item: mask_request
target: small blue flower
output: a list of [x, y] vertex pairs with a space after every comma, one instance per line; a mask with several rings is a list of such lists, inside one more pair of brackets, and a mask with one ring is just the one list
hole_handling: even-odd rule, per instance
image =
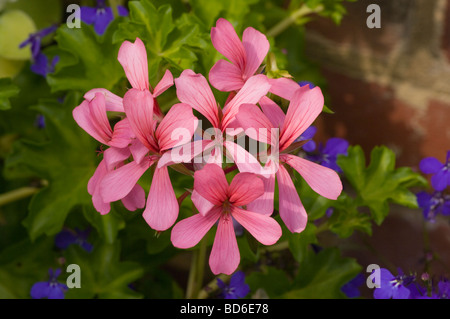
[[312, 89], [316, 87], [312, 82], [306, 81], [299, 81], [298, 83], [300, 86], [301, 87], [308, 85], [309, 85], [309, 88]]
[[380, 287], [375, 289], [373, 295], [375, 299], [409, 299], [411, 292], [407, 287], [410, 284], [415, 280], [415, 276], [404, 275], [399, 269], [399, 275], [395, 276], [388, 270], [384, 268], [379, 269], [380, 275]]
[[425, 219], [431, 222], [434, 222], [437, 215], [440, 214], [446, 216], [450, 215], [450, 195], [447, 195], [442, 192], [435, 191], [432, 195], [424, 191], [423, 191], [416, 194], [417, 201], [419, 206], [422, 210]]
[[90, 231], [89, 229], [82, 231], [78, 229], [72, 230], [68, 229], [64, 229], [59, 233], [55, 237], [55, 244], [58, 248], [62, 249], [66, 249], [69, 245], [76, 244], [78, 245], [88, 252], [91, 252], [94, 246], [88, 242], [87, 239], [89, 235]]
[[49, 269], [49, 280], [44, 282], [38, 282], [33, 285], [31, 289], [30, 294], [33, 299], [41, 299], [45, 298], [50, 299], [64, 299], [65, 293], [68, 289], [66, 285], [57, 281], [57, 277], [61, 274], [61, 269], [56, 269], [54, 273], [52, 269]]
[[310, 126], [294, 141], [297, 142], [305, 140], [310, 140], [301, 147], [307, 152], [313, 152], [316, 148], [316, 144], [312, 139], [316, 133], [318, 129], [314, 126]]
[[59, 60], [59, 56], [54, 56], [51, 62], [49, 62], [47, 57], [44, 53], [39, 53], [37, 57], [34, 59], [34, 63], [30, 67], [32, 71], [33, 72], [42, 76], [45, 77], [50, 73], [53, 73], [56, 65]]
[[38, 114], [36, 117], [34, 124], [38, 129], [44, 129], [46, 125], [45, 122], [45, 116], [41, 114]]
[[[110, 23], [114, 18], [113, 12], [111, 7], [106, 6], [105, 0], [97, 0], [97, 7], [92, 7], [82, 6], [80, 14], [81, 14], [81, 20], [87, 24], [94, 25], [94, 30], [98, 35], [102, 35], [105, 31]], [[118, 6], [117, 8], [119, 16], [128, 16], [128, 10], [122, 6]]]
[[361, 293], [360, 294], [359, 287], [365, 282], [365, 278], [363, 274], [359, 273], [359, 274], [342, 287], [341, 290], [348, 298], [355, 298], [360, 297]]
[[32, 55], [33, 60], [37, 59], [38, 56], [41, 52], [41, 40], [46, 36], [52, 33], [57, 30], [57, 25], [53, 25], [51, 26], [43, 29], [29, 35], [29, 37], [19, 45], [19, 48], [22, 48], [28, 45], [31, 45], [31, 49]]
[[250, 292], [250, 288], [245, 282], [245, 274], [241, 271], [236, 271], [231, 277], [230, 282], [227, 286], [220, 278], [217, 278], [217, 283], [219, 287], [222, 291], [220, 296], [225, 299], [236, 299], [243, 298]]
[[446, 187], [450, 185], [450, 151], [447, 152], [446, 162], [443, 164], [437, 159], [433, 157], [428, 157], [421, 160], [419, 167], [422, 172], [426, 174], [433, 174], [431, 179], [431, 183], [433, 187], [436, 191], [443, 191]]
[[325, 146], [319, 144], [318, 150], [318, 154], [313, 154], [308, 156], [309, 159], [322, 165], [323, 166], [330, 168], [338, 172], [342, 172], [341, 168], [338, 166], [336, 162], [338, 155], [347, 155], [347, 150], [349, 146], [349, 142], [343, 138], [339, 138], [335, 137], [336, 138], [331, 138], [326, 142]]

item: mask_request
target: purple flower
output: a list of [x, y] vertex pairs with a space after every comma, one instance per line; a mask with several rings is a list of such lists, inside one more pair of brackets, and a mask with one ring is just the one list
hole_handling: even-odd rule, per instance
[[35, 73], [41, 75], [45, 77], [50, 73], [54, 73], [56, 63], [59, 61], [59, 56], [54, 56], [51, 62], [49, 62], [47, 57], [44, 53], [39, 53], [37, 57], [34, 59], [34, 63], [31, 66], [31, 71]]
[[45, 116], [41, 114], [38, 114], [36, 117], [34, 124], [38, 129], [44, 129], [46, 125], [45, 122]]
[[314, 126], [310, 126], [305, 130], [301, 136], [297, 138], [295, 142], [297, 142], [305, 140], [310, 140], [301, 147], [307, 152], [313, 152], [316, 148], [316, 144], [312, 139], [317, 131], [317, 128]]
[[224, 299], [236, 299], [243, 298], [250, 292], [250, 288], [245, 282], [245, 274], [241, 271], [236, 271], [231, 277], [230, 282], [227, 286], [220, 278], [217, 278], [217, 283], [220, 289], [222, 290], [221, 295]]
[[[102, 35], [105, 31], [109, 24], [114, 18], [113, 12], [111, 7], [106, 6], [105, 0], [97, 0], [97, 6], [93, 7], [81, 6], [81, 20], [87, 24], [94, 25], [94, 30], [98, 35]], [[118, 6], [117, 8], [119, 16], [128, 16], [128, 10], [122, 6]]]
[[62, 249], [66, 249], [70, 244], [76, 244], [80, 246], [88, 252], [91, 252], [93, 248], [92, 244], [87, 241], [90, 231], [89, 229], [82, 231], [78, 229], [72, 230], [68, 229], [64, 229], [59, 233], [55, 236], [55, 244], [58, 248]]
[[450, 195], [445, 194], [441, 192], [436, 191], [431, 194], [423, 191], [416, 194], [417, 201], [419, 206], [423, 211], [424, 218], [429, 221], [434, 222], [437, 214], [441, 214], [446, 216], [450, 215]]
[[440, 280], [438, 284], [438, 290], [436, 294], [432, 297], [436, 297], [433, 299], [450, 299], [450, 282], [447, 280]]
[[324, 166], [332, 169], [338, 172], [342, 172], [341, 168], [337, 164], [336, 162], [338, 155], [347, 155], [347, 150], [349, 146], [349, 142], [342, 138], [330, 138], [326, 143], [324, 148], [322, 144], [319, 145], [317, 154], [309, 155], [308, 158], [313, 161], [318, 163]]
[[19, 46], [19, 48], [22, 48], [30, 44], [31, 45], [31, 49], [32, 55], [33, 60], [36, 60], [39, 55], [41, 51], [41, 39], [57, 30], [57, 25], [53, 25], [51, 26], [43, 29], [29, 35], [28, 39], [22, 42]]
[[415, 276], [404, 275], [399, 269], [399, 275], [395, 276], [388, 270], [384, 268], [379, 269], [380, 275], [380, 287], [375, 289], [373, 295], [375, 299], [408, 299], [411, 293], [407, 286], [415, 280]]
[[360, 297], [361, 293], [360, 295], [359, 287], [365, 282], [365, 278], [363, 274], [359, 273], [358, 275], [351, 280], [341, 288], [341, 291], [345, 293], [345, 295], [349, 298], [353, 298]]
[[422, 172], [426, 174], [433, 174], [431, 179], [431, 183], [433, 187], [436, 191], [443, 191], [446, 187], [450, 185], [450, 151], [447, 152], [446, 162], [443, 164], [437, 159], [433, 157], [428, 157], [421, 160], [419, 167]]
[[301, 87], [308, 85], [309, 85], [310, 89], [314, 89], [312, 88], [316, 87], [312, 82], [306, 81], [299, 81], [298, 83], [300, 86]]
[[44, 298], [51, 299], [64, 299], [64, 295], [68, 288], [66, 285], [57, 281], [57, 277], [61, 274], [61, 269], [56, 269], [54, 273], [52, 269], [49, 269], [49, 280], [44, 282], [38, 282], [33, 285], [31, 289], [30, 294], [33, 299], [40, 299]]

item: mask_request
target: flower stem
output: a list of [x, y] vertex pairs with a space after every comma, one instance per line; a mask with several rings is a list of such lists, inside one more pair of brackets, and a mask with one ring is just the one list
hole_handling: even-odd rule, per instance
[[316, 13], [321, 11], [325, 8], [321, 5], [320, 5], [313, 9], [309, 8], [307, 5], [303, 4], [300, 8], [291, 13], [289, 16], [282, 20], [268, 31], [266, 35], [270, 37], [275, 37], [280, 34], [296, 22], [296, 20], [300, 18], [309, 14]]
[[109, 4], [112, 10], [114, 18], [118, 17], [118, 8], [117, 10], [118, 5], [120, 5], [122, 1], [120, 0], [109, 0]]
[[10, 203], [30, 196], [38, 192], [40, 188], [36, 187], [21, 187], [23, 188], [16, 189], [3, 194], [0, 194], [0, 206], [2, 206]]
[[198, 250], [193, 251], [188, 281], [186, 292], [186, 299], [190, 299], [198, 297], [200, 291], [203, 283], [204, 273], [204, 269], [206, 257], [206, 242], [203, 238], [200, 243]]

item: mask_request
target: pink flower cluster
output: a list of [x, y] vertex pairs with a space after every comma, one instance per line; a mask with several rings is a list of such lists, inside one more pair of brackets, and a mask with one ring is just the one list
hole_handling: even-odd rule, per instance
[[[184, 70], [176, 80], [168, 69], [154, 89], [149, 85], [147, 54], [143, 43], [138, 37], [134, 43], [125, 40], [119, 51], [118, 58], [132, 87], [122, 98], [105, 89], [92, 89], [84, 95], [84, 101], [72, 111], [77, 124], [98, 141], [108, 147], [103, 153], [103, 158], [89, 182], [87, 188], [97, 211], [106, 215], [110, 210], [110, 203], [120, 200], [129, 211], [144, 208], [143, 216], [150, 227], [158, 231], [171, 229], [171, 241], [176, 248], [189, 248], [195, 246], [216, 223], [217, 229], [209, 260], [210, 268], [214, 274], [232, 274], [239, 265], [240, 257], [233, 225], [234, 219], [262, 244], [271, 245], [278, 241], [282, 233], [281, 227], [273, 217], [275, 183], [277, 179], [279, 191], [279, 213], [282, 220], [291, 232], [302, 232], [307, 225], [307, 215], [288, 170], [288, 166], [296, 170], [317, 193], [330, 199], [336, 199], [342, 191], [342, 185], [337, 172], [289, 153], [296, 147], [295, 140], [309, 127], [321, 112], [324, 101], [320, 88], [301, 87], [289, 78], [270, 79], [257, 72], [269, 51], [269, 43], [265, 35], [250, 27], [245, 30], [241, 40], [230, 23], [221, 17], [211, 31], [211, 39], [214, 46], [228, 60], [220, 60], [210, 69], [209, 82], [218, 90], [230, 93], [224, 107], [219, 106], [205, 77], [190, 70]], [[193, 171], [193, 185], [191, 199], [199, 213], [178, 222], [179, 205], [167, 168], [179, 162], [173, 155], [190, 149], [182, 156], [184, 163], [193, 163], [193, 159], [208, 151], [209, 157], [197, 165], [185, 165]], [[252, 139], [268, 144], [265, 166], [244, 148], [228, 138], [224, 140], [224, 130], [233, 127], [235, 135], [246, 134]], [[161, 113], [156, 98], [174, 84], [179, 103], [173, 105], [166, 114]], [[215, 132], [214, 137], [193, 138], [200, 122], [192, 110], [197, 111], [206, 118]], [[239, 171], [229, 185], [223, 167], [223, 155], [233, 159]], [[148, 195], [139, 183], [140, 177], [152, 167], [154, 171]], [[286, 113], [267, 96], [269, 92], [289, 101], [289, 106]], [[120, 112], [123, 116], [112, 128], [106, 112]], [[265, 133], [274, 129], [280, 130], [277, 136]]]

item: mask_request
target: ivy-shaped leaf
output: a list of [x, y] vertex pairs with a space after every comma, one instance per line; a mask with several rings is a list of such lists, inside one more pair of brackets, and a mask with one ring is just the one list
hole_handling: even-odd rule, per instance
[[13, 84], [10, 78], [1, 78], [0, 81], [0, 110], [6, 110], [11, 108], [10, 101], [9, 103], [9, 98], [16, 96], [17, 96], [20, 90], [17, 86]]
[[417, 203], [415, 195], [411, 192], [410, 188], [416, 186], [426, 186], [427, 182], [425, 178], [408, 167], [395, 168], [395, 153], [387, 147], [383, 146], [372, 148], [370, 165], [366, 167], [366, 163], [364, 153], [360, 146], [353, 146], [348, 148], [348, 156], [338, 156], [337, 163], [342, 169], [345, 176], [355, 190], [357, 194], [356, 202], [358, 206], [368, 206], [375, 222], [380, 225], [389, 212], [389, 203], [394, 203], [413, 208], [417, 208]]
[[63, 105], [52, 100], [43, 101], [34, 108], [44, 115], [46, 120], [46, 128], [51, 139], [42, 143], [27, 140], [20, 140], [14, 144], [13, 151], [6, 161], [5, 174], [7, 178], [24, 177], [38, 177], [46, 181], [47, 185], [34, 195], [30, 203], [28, 217], [23, 221], [33, 241], [42, 234], [52, 235], [60, 231], [67, 215], [73, 207], [79, 204], [91, 204], [91, 199], [87, 191], [87, 184], [95, 169], [97, 162], [95, 155], [95, 141], [79, 127], [73, 119], [71, 110], [78, 100], [75, 95], [69, 95]]

